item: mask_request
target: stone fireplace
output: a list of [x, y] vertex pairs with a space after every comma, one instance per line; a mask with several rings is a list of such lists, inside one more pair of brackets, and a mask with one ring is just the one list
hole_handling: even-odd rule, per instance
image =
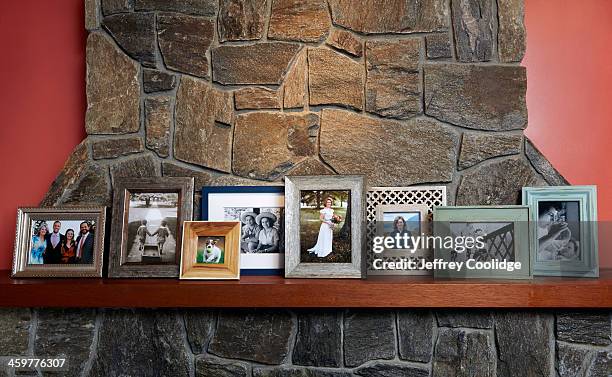
[[[85, 0], [85, 25], [87, 29], [87, 107], [85, 127], [88, 136], [74, 150], [40, 205], [84, 204], [111, 205], [113, 182], [117, 177], [194, 177], [196, 190], [205, 185], [282, 185], [284, 175], [364, 174], [370, 186], [446, 185], [450, 204], [469, 205], [518, 204], [523, 185], [564, 185], [568, 183], [522, 133], [528, 124], [526, 101], [526, 69], [520, 66], [526, 41], [521, 0]], [[330, 310], [278, 310], [107, 310], [17, 309], [0, 311], [0, 355], [69, 355], [69, 376], [244, 376], [263, 377], [410, 376], [605, 376], [610, 371], [611, 312], [410, 310], [382, 311]], [[199, 196], [194, 196], [195, 219], [199, 218]]]

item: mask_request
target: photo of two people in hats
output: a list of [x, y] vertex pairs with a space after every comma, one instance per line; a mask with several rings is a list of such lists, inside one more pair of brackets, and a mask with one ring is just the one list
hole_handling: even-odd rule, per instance
[[240, 220], [242, 224], [241, 237], [241, 253], [283, 253], [284, 236], [282, 230], [282, 214], [283, 208], [225, 208], [225, 220]]

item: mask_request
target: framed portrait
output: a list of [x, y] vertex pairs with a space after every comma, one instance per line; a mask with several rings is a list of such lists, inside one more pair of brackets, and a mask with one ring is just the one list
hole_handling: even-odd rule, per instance
[[240, 279], [240, 249], [241, 221], [235, 221], [219, 222], [215, 221], [188, 221], [184, 223], [180, 268], [180, 279]]
[[552, 276], [599, 277], [597, 218], [597, 192], [595, 186], [563, 186], [559, 187], [524, 187], [522, 195], [523, 203], [531, 208], [531, 240], [533, 253], [532, 260], [535, 275]]
[[241, 221], [240, 249], [240, 266], [242, 275], [281, 275], [284, 267], [285, 239], [285, 195], [283, 186], [204, 186], [202, 192], [201, 221]]
[[529, 220], [529, 206], [449, 206], [435, 208], [433, 218], [433, 235], [430, 239], [434, 246], [435, 278], [476, 278], [509, 279], [529, 279], [533, 277], [530, 261]]
[[17, 228], [12, 273], [12, 277], [102, 277], [106, 212], [106, 207], [71, 207], [33, 208], [19, 208], [17, 218]]
[[[389, 275], [430, 275], [432, 271], [419, 267], [424, 265], [421, 260], [431, 261], [433, 257], [433, 249], [420, 242], [421, 237], [425, 237], [431, 233], [428, 205], [422, 204], [406, 204], [404, 205], [377, 205], [376, 210], [376, 223], [377, 231], [373, 243], [375, 258], [372, 262], [374, 269], [381, 269]], [[397, 266], [398, 262], [412, 260], [418, 267], [413, 269], [395, 268], [388, 268], [384, 266]], [[396, 262], [389, 265], [389, 261]]]
[[178, 277], [183, 222], [192, 219], [194, 178], [173, 177], [171, 178], [124, 178], [116, 180], [114, 186], [114, 196], [113, 219], [110, 249], [109, 277]]
[[291, 278], [295, 277], [308, 278], [359, 278], [363, 277], [362, 236], [364, 197], [364, 178], [360, 176], [285, 176], [286, 218], [286, 233], [285, 276]]
[[[373, 249], [374, 238], [379, 234], [380, 230], [378, 226], [378, 207], [383, 206], [406, 206], [413, 205], [426, 207], [428, 220], [430, 220], [435, 206], [447, 206], [447, 192], [445, 186], [412, 186], [408, 187], [369, 187], [366, 196], [366, 222], [365, 226], [366, 238], [366, 271], [368, 276], [387, 275], [432, 275], [433, 271], [425, 269], [398, 269], [380, 268], [382, 263], [397, 264], [407, 257], [401, 253], [387, 252], [375, 253]], [[433, 248], [419, 250], [426, 257], [433, 258]], [[428, 228], [431, 234], [431, 221], [429, 221]]]

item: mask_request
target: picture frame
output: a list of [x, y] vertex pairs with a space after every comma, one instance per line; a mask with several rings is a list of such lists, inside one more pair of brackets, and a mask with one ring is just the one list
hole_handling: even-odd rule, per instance
[[447, 206], [447, 191], [446, 186], [439, 185], [437, 186], [423, 185], [421, 186], [397, 187], [387, 187], [381, 186], [368, 188], [366, 195], [366, 222], [365, 226], [366, 240], [366, 272], [368, 276], [403, 275], [433, 275], [433, 271], [425, 270], [396, 270], [378, 269], [374, 268], [375, 260], [380, 258], [384, 262], [397, 262], [400, 257], [394, 256], [381, 256], [373, 252], [373, 238], [377, 233], [376, 208], [380, 205], [407, 205], [414, 204], [427, 206], [429, 216], [432, 216], [434, 206]]
[[[533, 278], [531, 262], [531, 244], [529, 236], [529, 206], [510, 205], [506, 206], [451, 206], [434, 208], [433, 236], [445, 241], [450, 237], [456, 241], [461, 237], [466, 242], [466, 236], [483, 237], [483, 248], [475, 245], [464, 245], [466, 250], [460, 254], [456, 245], [453, 249], [446, 248], [437, 243], [434, 250], [434, 260], [465, 262], [464, 268], [460, 271], [449, 269], [434, 269], [434, 278], [478, 278], [501, 279], [529, 279]], [[486, 269], [467, 269], [467, 263], [470, 259], [474, 261], [469, 263], [474, 265], [475, 261], [495, 263], [492, 260], [520, 263], [520, 268], [507, 269], [494, 267]]]
[[[364, 194], [365, 180], [363, 176], [353, 175], [327, 175], [323, 176], [285, 176], [286, 228], [285, 278], [364, 278], [363, 237], [362, 231], [364, 216]], [[308, 196], [319, 197], [325, 206], [319, 210], [317, 205], [311, 206], [305, 204]], [[345, 214], [344, 218], [334, 212]], [[335, 197], [329, 196], [325, 193], [332, 193]], [[339, 224], [334, 225], [334, 218]]]
[[[285, 261], [285, 224], [284, 220], [285, 212], [285, 191], [284, 186], [204, 186], [202, 190], [201, 211], [201, 221], [229, 221], [238, 220], [242, 221], [241, 233], [241, 275], [282, 275]], [[263, 217], [266, 213], [268, 217], [267, 225], [271, 225], [270, 233], [277, 233], [278, 237], [268, 234], [271, 239], [272, 247], [267, 246], [259, 237], [266, 238], [266, 233], [261, 233]]]
[[[599, 277], [597, 210], [597, 186], [553, 186], [551, 187], [524, 187], [522, 191], [522, 203], [530, 207], [531, 211], [531, 227], [532, 261], [535, 276]], [[550, 233], [555, 233], [554, 239]]]
[[[404, 204], [402, 205], [378, 205], [375, 210], [376, 214], [376, 236], [393, 236], [397, 233], [402, 236], [405, 232], [409, 237], [420, 236], [426, 236], [431, 234], [431, 223], [429, 219], [429, 207], [425, 204]], [[414, 253], [411, 250], [403, 248], [386, 248], [380, 253], [374, 253], [376, 259], [372, 262], [375, 266], [381, 264], [382, 261], [387, 261], [398, 262], [404, 259], [411, 259], [416, 262], [421, 259], [433, 260], [433, 248], [417, 248]], [[431, 275], [433, 271], [425, 269], [404, 270], [400, 269], [387, 270], [383, 270], [388, 275]]]
[[18, 208], [16, 234], [12, 271], [12, 277], [16, 278], [31, 277], [102, 277], [103, 271], [104, 246], [106, 219], [106, 207], [88, 206], [58, 206], [47, 208], [23, 207]]
[[183, 242], [181, 251], [180, 274], [180, 279], [232, 279], [236, 280], [240, 279], [240, 236], [241, 221], [185, 221], [183, 229]]
[[114, 183], [113, 217], [108, 274], [110, 278], [178, 278], [183, 221], [192, 220], [194, 179], [187, 177], [154, 177], [152, 178], [117, 178]]

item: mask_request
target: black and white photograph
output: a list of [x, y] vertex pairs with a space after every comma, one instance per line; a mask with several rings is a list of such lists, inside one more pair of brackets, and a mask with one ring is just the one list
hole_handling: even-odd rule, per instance
[[206, 186], [202, 188], [201, 213], [201, 219], [208, 221], [239, 221], [242, 229], [240, 240], [240, 261], [241, 275], [270, 275], [281, 274], [284, 266], [285, 240], [285, 202], [284, 187], [280, 186]]
[[151, 193], [147, 192], [141, 193], [131, 192], [129, 202], [127, 243], [129, 250], [127, 257], [127, 263], [155, 264], [160, 263], [174, 263], [176, 259], [177, 245], [176, 237], [177, 233], [178, 193]]
[[450, 261], [463, 262], [471, 259], [484, 262], [494, 259], [501, 260], [505, 260], [511, 262], [515, 262], [514, 241], [514, 223], [510, 222], [451, 222], [450, 227], [451, 233], [454, 238], [461, 237], [470, 237], [474, 239], [481, 239], [485, 247], [475, 243], [461, 253], [455, 250], [451, 250]]
[[538, 239], [537, 252], [537, 261], [553, 261], [557, 260], [570, 261], [581, 259], [580, 250], [580, 244], [581, 240], [580, 229], [580, 210], [578, 201], [542, 201], [538, 201], [538, 208], [537, 235]]
[[308, 263], [351, 263], [351, 235], [350, 208], [350, 190], [329, 191], [317, 190], [306, 190], [300, 192], [300, 225], [301, 261]]
[[284, 253], [284, 234], [283, 230], [284, 222], [284, 208], [278, 207], [262, 207], [258, 208], [250, 207], [224, 207], [224, 219], [229, 221], [238, 220], [242, 223], [240, 245], [241, 253]]
[[134, 277], [145, 277], [150, 278], [179, 276], [180, 249], [182, 245], [182, 228], [184, 221], [192, 220], [193, 202], [193, 177], [152, 177], [150, 178], [118, 178], [114, 183], [113, 218], [111, 235], [109, 277], [115, 278]]

